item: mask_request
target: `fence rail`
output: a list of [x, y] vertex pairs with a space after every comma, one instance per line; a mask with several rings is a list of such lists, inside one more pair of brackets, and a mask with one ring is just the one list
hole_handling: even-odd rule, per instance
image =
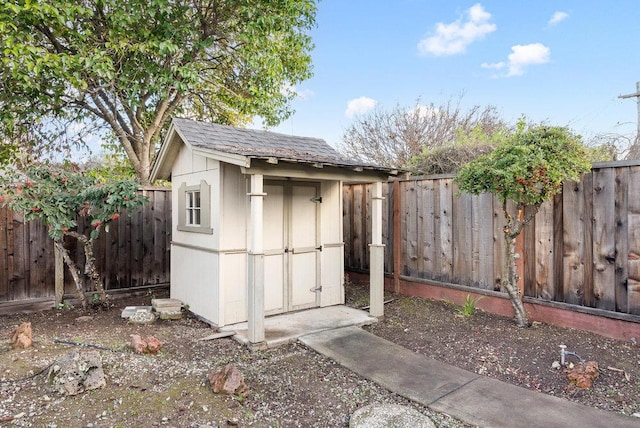
[[[130, 215], [124, 215], [111, 223], [108, 231], [103, 231], [95, 244], [96, 265], [102, 274], [106, 290], [126, 289], [149, 285], [169, 283], [170, 273], [171, 206], [171, 190], [154, 188], [140, 191], [150, 199], [142, 209]], [[6, 208], [0, 208], [0, 302], [12, 302], [55, 297], [55, 279], [57, 274], [53, 242], [48, 236], [46, 227], [39, 221], [24, 222], [21, 215]], [[64, 242], [81, 268], [84, 269], [84, 256], [82, 246], [70, 239]], [[75, 289], [70, 273], [64, 266], [64, 294], [73, 294]], [[91, 226], [81, 222], [78, 229], [83, 230]]]
[[[640, 314], [640, 163], [598, 163], [579, 183], [565, 182], [562, 193], [544, 204], [532, 223], [527, 226], [518, 241], [520, 275], [526, 296], [543, 300], [568, 303], [623, 314]], [[500, 290], [504, 255], [502, 204], [490, 194], [475, 196], [464, 194], [456, 196], [458, 190], [450, 175], [389, 182], [384, 189], [383, 240], [385, 244], [385, 271], [394, 275], [461, 285], [490, 290]], [[369, 185], [345, 185], [343, 194], [345, 247], [345, 265], [346, 269], [369, 270], [369, 259], [371, 191]]]

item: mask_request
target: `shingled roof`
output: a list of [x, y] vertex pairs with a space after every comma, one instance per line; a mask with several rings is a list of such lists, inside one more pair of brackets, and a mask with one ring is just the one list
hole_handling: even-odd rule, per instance
[[381, 167], [352, 160], [341, 155], [322, 139], [316, 138], [296, 136], [260, 130], [240, 128], [196, 121], [180, 118], [174, 118], [173, 123], [192, 146], [255, 158], [274, 158], [285, 161], [320, 163], [330, 165], [381, 169]]
[[[374, 165], [347, 158], [340, 154], [322, 139], [289, 135], [261, 130], [241, 128], [202, 122], [181, 118], [174, 118], [171, 127], [181, 138], [187, 144], [193, 148], [212, 153], [222, 153], [244, 157], [249, 160], [254, 159], [261, 159], [273, 162], [286, 162], [311, 164], [316, 167], [332, 166], [334, 167], [377, 171], [397, 175], [397, 169]], [[157, 160], [164, 157], [162, 152], [169, 149], [163, 146], [172, 143], [168, 138], [164, 143]], [[153, 169], [158, 173], [158, 165]], [[167, 174], [159, 173], [160, 177]]]

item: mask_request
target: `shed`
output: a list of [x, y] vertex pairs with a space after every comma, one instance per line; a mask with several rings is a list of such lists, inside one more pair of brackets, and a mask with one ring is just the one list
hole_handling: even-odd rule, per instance
[[342, 182], [376, 183], [373, 193], [371, 259], [371, 315], [383, 315], [383, 303], [382, 184], [389, 176], [399, 174], [397, 170], [365, 164], [343, 157], [322, 139], [294, 136], [259, 130], [237, 128], [179, 118], [174, 118], [152, 168], [151, 179], [171, 179], [172, 185], [171, 297], [184, 301], [195, 314], [218, 326], [248, 321], [248, 339], [254, 345], [264, 341], [264, 317], [303, 309], [344, 304], [344, 276], [342, 190]]

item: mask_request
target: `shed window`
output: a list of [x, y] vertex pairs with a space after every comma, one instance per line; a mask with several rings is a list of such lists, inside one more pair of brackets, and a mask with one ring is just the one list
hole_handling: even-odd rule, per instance
[[186, 195], [186, 224], [192, 226], [201, 226], [201, 193], [198, 189], [197, 191], [187, 191], [185, 197]]
[[210, 186], [202, 179], [199, 185], [188, 186], [183, 182], [178, 189], [178, 223], [177, 230], [182, 231], [209, 234], [214, 233], [211, 227]]

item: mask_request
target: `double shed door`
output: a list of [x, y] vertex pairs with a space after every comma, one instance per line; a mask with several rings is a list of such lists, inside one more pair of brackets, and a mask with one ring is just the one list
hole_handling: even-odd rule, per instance
[[264, 185], [264, 190], [267, 195], [264, 200], [265, 304], [265, 313], [269, 315], [320, 306], [320, 298], [320, 233], [319, 182], [271, 181], [267, 180]]

